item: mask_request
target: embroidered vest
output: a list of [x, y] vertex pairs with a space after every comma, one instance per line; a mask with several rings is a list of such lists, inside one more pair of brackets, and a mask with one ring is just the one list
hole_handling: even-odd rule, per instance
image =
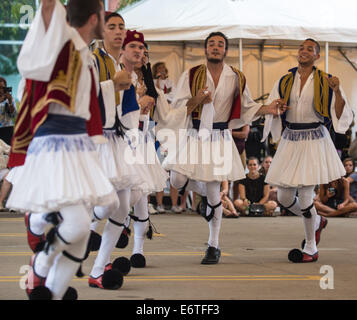
[[[93, 53], [96, 59], [98, 68], [99, 70], [99, 76], [100, 82], [113, 79], [116, 73], [116, 72], [113, 60], [100, 48], [96, 48]], [[120, 105], [120, 95], [119, 91], [115, 91], [115, 97], [116, 105]]]
[[[191, 68], [189, 71], [189, 83], [191, 91], [191, 95], [194, 96], [198, 93], [198, 91], [206, 86], [207, 76], [207, 68], [205, 64]], [[234, 67], [232, 65], [231, 68], [238, 77], [239, 88], [239, 92], [235, 98], [233, 102], [231, 114], [229, 120], [236, 119], [240, 119], [241, 107], [241, 101], [243, 92], [245, 88], [246, 83], [246, 79], [243, 73]], [[200, 104], [192, 113], [192, 120], [200, 120], [203, 108], [203, 104]]]
[[[331, 77], [331, 75], [324, 72], [315, 67], [314, 68], [314, 109], [316, 113], [324, 118], [324, 123], [328, 128], [331, 123], [331, 103], [333, 91], [329, 86], [327, 81], [326, 76]], [[289, 70], [289, 73], [285, 75], [280, 79], [279, 84], [279, 92], [280, 98], [284, 100], [287, 105], [289, 105], [291, 92], [294, 81], [295, 75], [297, 71], [298, 67], [296, 67]], [[282, 114], [283, 124], [286, 120], [286, 114]]]
[[[64, 46], [59, 55], [51, 75], [49, 82], [45, 82], [26, 79], [26, 85], [22, 99], [19, 108], [18, 116], [14, 128], [14, 132], [12, 140], [11, 150], [8, 163], [8, 167], [12, 167], [24, 165], [28, 147], [40, 125], [47, 119], [48, 111], [50, 103], [57, 103], [73, 113], [75, 110], [75, 104], [77, 88], [82, 65], [79, 51], [75, 50], [74, 42], [68, 41]], [[92, 136], [102, 134], [102, 130], [98, 100], [92, 70], [91, 71], [91, 93], [90, 108], [91, 118], [86, 122], [88, 134]]]

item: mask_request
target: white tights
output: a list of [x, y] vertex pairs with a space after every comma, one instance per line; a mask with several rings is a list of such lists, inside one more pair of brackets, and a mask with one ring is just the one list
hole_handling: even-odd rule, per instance
[[[321, 217], [317, 215], [317, 212], [314, 206], [310, 209], [311, 214], [311, 218], [307, 218], [302, 215], [303, 214], [302, 210], [307, 208], [313, 204], [314, 192], [314, 186], [304, 186], [306, 187], [294, 188], [286, 188], [278, 187], [277, 195], [279, 203], [281, 204], [295, 214], [303, 217], [304, 230], [305, 234], [305, 238], [306, 242], [303, 251], [311, 255], [317, 252], [315, 237], [315, 231], [318, 227], [320, 222]], [[296, 197], [296, 192], [298, 195], [295, 204], [291, 206], [294, 202]]]
[[[217, 248], [219, 247], [219, 235], [221, 226], [222, 216], [222, 207], [221, 205], [214, 209], [215, 211], [213, 218], [208, 222], [209, 228], [209, 234], [208, 245]], [[206, 193], [208, 204], [212, 206], [215, 206], [221, 202], [220, 193], [221, 182], [217, 181], [211, 182], [206, 182]], [[185, 185], [187, 181], [187, 177], [175, 171], [171, 171], [170, 178], [170, 182], [173, 187], [177, 189], [181, 189]], [[208, 205], [206, 213], [207, 217], [210, 214], [212, 209]]]
[[35, 271], [39, 276], [46, 277], [46, 285], [53, 294], [53, 299], [57, 300], [61, 300], [67, 289], [69, 284], [79, 267], [81, 261], [75, 261], [67, 256], [71, 256], [76, 259], [80, 260], [84, 257], [89, 237], [90, 225], [91, 220], [89, 211], [84, 205], [68, 206], [60, 210], [63, 221], [57, 226], [57, 232], [54, 238], [54, 242], [49, 247], [48, 252], [42, 251], [37, 255], [35, 266]]

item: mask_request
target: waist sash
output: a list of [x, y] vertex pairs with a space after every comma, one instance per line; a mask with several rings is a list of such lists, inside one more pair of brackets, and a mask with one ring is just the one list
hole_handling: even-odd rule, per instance
[[35, 137], [37, 137], [55, 134], [69, 135], [74, 134], [82, 134], [87, 133], [86, 126], [86, 120], [82, 118], [64, 115], [48, 114], [45, 122], [40, 126], [36, 132]]

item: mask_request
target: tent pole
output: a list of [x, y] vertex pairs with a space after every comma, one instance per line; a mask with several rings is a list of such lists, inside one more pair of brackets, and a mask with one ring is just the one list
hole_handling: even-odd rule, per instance
[[239, 42], [239, 68], [242, 73], [243, 71], [243, 49], [242, 40], [240, 37]]
[[327, 41], [325, 44], [325, 72], [328, 73], [329, 69], [329, 44]]
[[[260, 54], [261, 70], [261, 95], [263, 96], [265, 94], [264, 90], [264, 62], [263, 57], [264, 45], [265, 41], [264, 39], [260, 46]], [[263, 101], [264, 103], [264, 100]]]
[[186, 44], [184, 40], [182, 47], [183, 52], [182, 57], [182, 72], [184, 72], [186, 67], [185, 65], [185, 61], [186, 57], [185, 58]]

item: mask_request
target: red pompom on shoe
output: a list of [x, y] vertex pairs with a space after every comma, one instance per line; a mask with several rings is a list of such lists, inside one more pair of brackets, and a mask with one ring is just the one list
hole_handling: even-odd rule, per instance
[[318, 252], [312, 255], [310, 255], [298, 249], [293, 249], [289, 252], [288, 257], [289, 261], [290, 261], [294, 263], [305, 263], [314, 262], [318, 260]]
[[96, 278], [90, 276], [88, 279], [88, 283], [90, 287], [104, 289], [110, 290], [114, 290], [118, 289], [122, 286], [123, 282], [123, 276], [120, 271], [116, 269], [112, 269], [112, 270], [105, 271], [104, 274]]

